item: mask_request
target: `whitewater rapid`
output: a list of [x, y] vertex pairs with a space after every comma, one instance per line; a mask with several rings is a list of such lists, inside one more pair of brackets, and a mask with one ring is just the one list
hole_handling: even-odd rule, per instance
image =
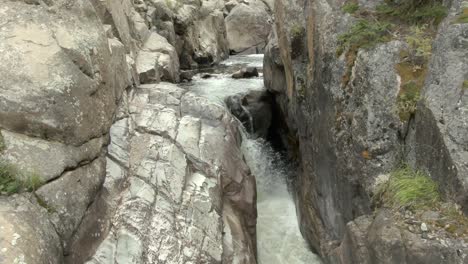
[[[242, 150], [246, 160], [257, 182], [257, 208], [258, 212], [257, 229], [258, 264], [317, 264], [321, 263], [317, 255], [312, 253], [300, 232], [294, 202], [287, 186], [287, 180], [295, 170], [288, 162], [263, 139], [252, 139], [245, 132], [243, 136]], [[247, 56], [235, 56], [223, 62], [221, 66], [226, 66], [225, 73], [212, 74], [210, 78], [203, 78], [197, 75], [189, 86], [190, 90], [215, 102], [224, 105], [224, 99], [230, 96], [251, 91], [264, 89], [262, 74], [258, 78], [244, 79], [231, 79], [229, 68], [240, 65], [261, 68], [263, 61], [263, 55], [249, 55]]]

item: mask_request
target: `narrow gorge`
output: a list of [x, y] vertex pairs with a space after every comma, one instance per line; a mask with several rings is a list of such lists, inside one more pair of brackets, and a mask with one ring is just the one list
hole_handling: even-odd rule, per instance
[[0, 0], [0, 211], [0, 264], [114, 264], [140, 263], [191, 264], [215, 263], [234, 264], [468, 264], [468, 0], [19, 0]]

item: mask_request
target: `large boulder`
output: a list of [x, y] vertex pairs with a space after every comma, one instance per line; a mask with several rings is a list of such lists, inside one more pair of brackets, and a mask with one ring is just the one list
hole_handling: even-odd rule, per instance
[[245, 67], [236, 72], [232, 74], [232, 78], [236, 79], [247, 78], [258, 77], [259, 75], [258, 71], [256, 67]]
[[[128, 105], [132, 117], [123, 123], [118, 122], [115, 140], [111, 144], [113, 162], [108, 164], [108, 171], [118, 177], [107, 176], [111, 179], [119, 178], [123, 171], [127, 171], [124, 190], [110, 194], [119, 201], [114, 213], [102, 217], [111, 223], [109, 231], [99, 234], [97, 250], [91, 257], [89, 263], [107, 263], [112, 260], [121, 263], [182, 263], [186, 262], [201, 263], [255, 263], [255, 221], [256, 217], [255, 200], [255, 180], [250, 174], [240, 150], [240, 135], [237, 129], [239, 124], [224, 108], [167, 83], [141, 85]], [[105, 185], [106, 189], [112, 190], [111, 185]]]
[[175, 49], [164, 37], [153, 31], [143, 46], [136, 59], [136, 65], [139, 78], [141, 83], [147, 83], [156, 82], [160, 80], [174, 82], [179, 82], [179, 59]]
[[12, 197], [0, 197], [0, 227], [1, 231], [0, 236], [0, 263], [63, 263], [63, 251], [58, 234], [55, 232], [54, 227], [48, 218], [48, 213], [47, 209], [40, 206], [33, 195], [16, 195]]
[[258, 0], [250, 1], [247, 4], [243, 3], [236, 5], [225, 19], [226, 23], [227, 36], [230, 51], [236, 53], [263, 53], [265, 47], [268, 41], [268, 37], [272, 27], [271, 25], [272, 21], [271, 16], [268, 11], [269, 9], [262, 1]]
[[[0, 127], [22, 134], [59, 141], [69, 144], [78, 145], [107, 133], [112, 121], [112, 116], [116, 105], [117, 93], [112, 86], [113, 69], [111, 69], [111, 54], [106, 34], [89, 1], [80, 0], [69, 5], [58, 1], [53, 5], [54, 11], [50, 11], [44, 6], [31, 5], [20, 1], [1, 1], [2, 10], [0, 38], [4, 40], [0, 42], [0, 57], [3, 62], [0, 66]], [[11, 23], [10, 17], [15, 17], [15, 23]], [[126, 64], [124, 55], [121, 64]], [[127, 72], [119, 74], [127, 77]]]
[[148, 21], [150, 26], [154, 26], [158, 33], [166, 37], [171, 44], [175, 46], [180, 59], [180, 65], [181, 69], [189, 69], [211, 65], [219, 62], [224, 59], [229, 55], [224, 18], [223, 14], [224, 4], [223, 0], [196, 1], [182, 0], [155, 0], [148, 3], [149, 7], [147, 13]]
[[225, 99], [225, 103], [232, 114], [239, 119], [248, 132], [257, 137], [261, 137], [267, 139], [269, 134], [269, 130], [272, 122], [272, 111], [273, 97], [268, 91], [253, 91], [247, 94], [234, 95]]

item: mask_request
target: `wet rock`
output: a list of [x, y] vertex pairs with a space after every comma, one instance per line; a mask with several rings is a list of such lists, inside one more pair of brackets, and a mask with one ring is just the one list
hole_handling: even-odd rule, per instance
[[266, 91], [254, 91], [244, 95], [239, 95], [228, 97], [225, 101], [228, 108], [232, 114], [240, 120], [247, 131], [255, 137], [261, 137], [267, 139], [272, 120], [272, 105], [273, 97]]
[[259, 75], [257, 68], [253, 67], [245, 67], [247, 68], [243, 68], [233, 74], [232, 73], [232, 78], [236, 79], [247, 78], [258, 77]]
[[210, 74], [202, 74], [201, 78], [204, 79], [212, 78], [214, 76]]
[[192, 70], [182, 70], [180, 73], [180, 78], [183, 82], [184, 80], [186, 81], [190, 81], [192, 80], [194, 75], [195, 75], [195, 72]]

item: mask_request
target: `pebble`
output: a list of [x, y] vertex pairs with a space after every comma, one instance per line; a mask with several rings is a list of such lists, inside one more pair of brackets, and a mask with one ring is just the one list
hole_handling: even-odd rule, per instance
[[427, 223], [422, 223], [421, 226], [421, 231], [426, 232], [429, 230], [426, 224]]

